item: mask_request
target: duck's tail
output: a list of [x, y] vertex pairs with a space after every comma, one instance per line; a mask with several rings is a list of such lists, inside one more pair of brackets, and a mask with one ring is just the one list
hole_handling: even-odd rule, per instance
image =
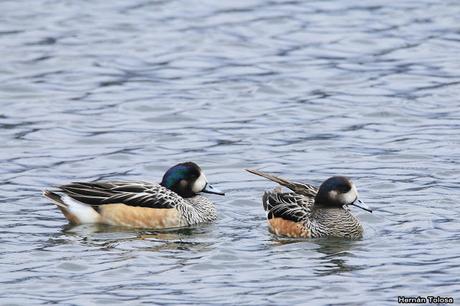
[[265, 178], [275, 182], [292, 190], [295, 190], [292, 188], [295, 188], [295, 184], [287, 180], [258, 170], [252, 169], [244, 169], [247, 171], [251, 173]]
[[294, 182], [289, 181], [289, 180], [272, 175], [258, 170], [252, 169], [244, 169], [247, 171], [253, 174], [266, 178], [288, 188], [296, 193], [301, 194], [308, 196], [315, 196], [317, 192], [317, 188], [311, 185]]
[[57, 205], [57, 206], [68, 220], [71, 224], [97, 223], [100, 219], [100, 214], [89, 205], [83, 203], [76, 200], [72, 198], [67, 195], [61, 195], [54, 192], [48, 190], [44, 190], [43, 195]]

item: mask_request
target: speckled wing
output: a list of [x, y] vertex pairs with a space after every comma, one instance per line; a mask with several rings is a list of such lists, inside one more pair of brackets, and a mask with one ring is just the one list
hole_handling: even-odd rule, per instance
[[273, 191], [269, 191], [264, 193], [263, 198], [263, 206], [267, 214], [268, 219], [276, 218], [280, 218], [296, 222], [301, 222], [307, 220], [311, 212], [311, 208], [314, 202], [314, 198], [294, 193], [284, 193]]
[[90, 205], [96, 209], [101, 205], [112, 204], [123, 204], [136, 207], [161, 208], [175, 208], [179, 203], [186, 202], [180, 196], [158, 184], [143, 182], [129, 182], [110, 181], [106, 182], [95, 182], [87, 183], [77, 182], [60, 186], [61, 191], [73, 198], [79, 201]]

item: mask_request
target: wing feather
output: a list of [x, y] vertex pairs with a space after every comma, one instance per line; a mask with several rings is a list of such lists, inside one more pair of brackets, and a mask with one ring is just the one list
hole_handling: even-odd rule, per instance
[[264, 193], [263, 200], [263, 205], [269, 219], [277, 217], [297, 222], [301, 222], [307, 220], [311, 212], [311, 208], [314, 202], [314, 198], [295, 193], [289, 193], [273, 192], [269, 191]]
[[318, 188], [312, 185], [303, 183], [293, 182], [283, 178], [267, 173], [258, 170], [252, 169], [244, 169], [247, 171], [251, 173], [265, 178], [275, 182], [290, 189], [296, 193], [299, 194], [312, 197], [316, 196], [317, 192], [318, 192]]
[[180, 203], [186, 204], [184, 199], [175, 193], [158, 184], [154, 184], [145, 182], [132, 182], [108, 181], [106, 182], [75, 182], [70, 184], [59, 186], [60, 191], [75, 199], [92, 206], [97, 209], [99, 206], [107, 204], [116, 204], [120, 203], [131, 206], [158, 208], [173, 208]]

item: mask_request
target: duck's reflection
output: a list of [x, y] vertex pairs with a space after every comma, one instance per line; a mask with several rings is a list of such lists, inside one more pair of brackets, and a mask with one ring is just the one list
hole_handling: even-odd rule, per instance
[[348, 240], [338, 239], [318, 239], [312, 242], [316, 244], [320, 247], [316, 250], [323, 254], [324, 254], [322, 264], [315, 270], [315, 274], [320, 275], [328, 275], [339, 274], [345, 272], [349, 272], [359, 270], [363, 268], [363, 267], [357, 265], [353, 265], [349, 263], [349, 258], [352, 252], [352, 249], [358, 245], [359, 245], [359, 241]]
[[317, 264], [313, 270], [315, 275], [322, 276], [331, 275], [354, 271], [362, 269], [364, 267], [357, 265], [352, 265], [348, 263], [352, 253], [353, 248], [360, 245], [360, 241], [352, 240], [348, 240], [337, 238], [322, 238], [306, 240], [304, 239], [300, 239], [280, 238], [276, 237], [274, 241], [275, 243], [283, 245], [293, 243], [306, 243], [313, 244], [318, 247], [313, 250], [323, 255], [320, 257], [315, 257]]
[[[53, 244], [61, 244], [70, 243], [76, 239], [81, 243], [90, 246], [95, 246], [101, 248], [113, 249], [118, 248], [130, 248], [130, 245], [135, 244], [135, 248], [143, 251], [180, 250], [197, 250], [210, 247], [212, 245], [213, 231], [214, 227], [212, 224], [193, 227], [156, 230], [140, 229], [103, 225], [99, 224], [86, 224], [77, 226], [67, 225], [63, 226], [61, 232], [56, 234]], [[145, 242], [140, 245], [137, 242]]]

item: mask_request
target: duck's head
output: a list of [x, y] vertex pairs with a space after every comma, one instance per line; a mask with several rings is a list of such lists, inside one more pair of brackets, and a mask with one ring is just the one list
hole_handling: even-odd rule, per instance
[[346, 207], [352, 205], [360, 208], [369, 212], [373, 211], [363, 202], [358, 198], [358, 193], [356, 187], [351, 180], [345, 177], [341, 176], [335, 176], [328, 179], [322, 183], [315, 198], [315, 204], [323, 208], [341, 208]]
[[164, 187], [175, 192], [179, 195], [184, 198], [192, 197], [201, 192], [223, 195], [225, 194], [223, 192], [215, 188], [210, 184], [208, 182], [200, 167], [196, 164], [192, 162], [185, 162], [176, 165], [167, 170], [163, 177], [161, 184]]

